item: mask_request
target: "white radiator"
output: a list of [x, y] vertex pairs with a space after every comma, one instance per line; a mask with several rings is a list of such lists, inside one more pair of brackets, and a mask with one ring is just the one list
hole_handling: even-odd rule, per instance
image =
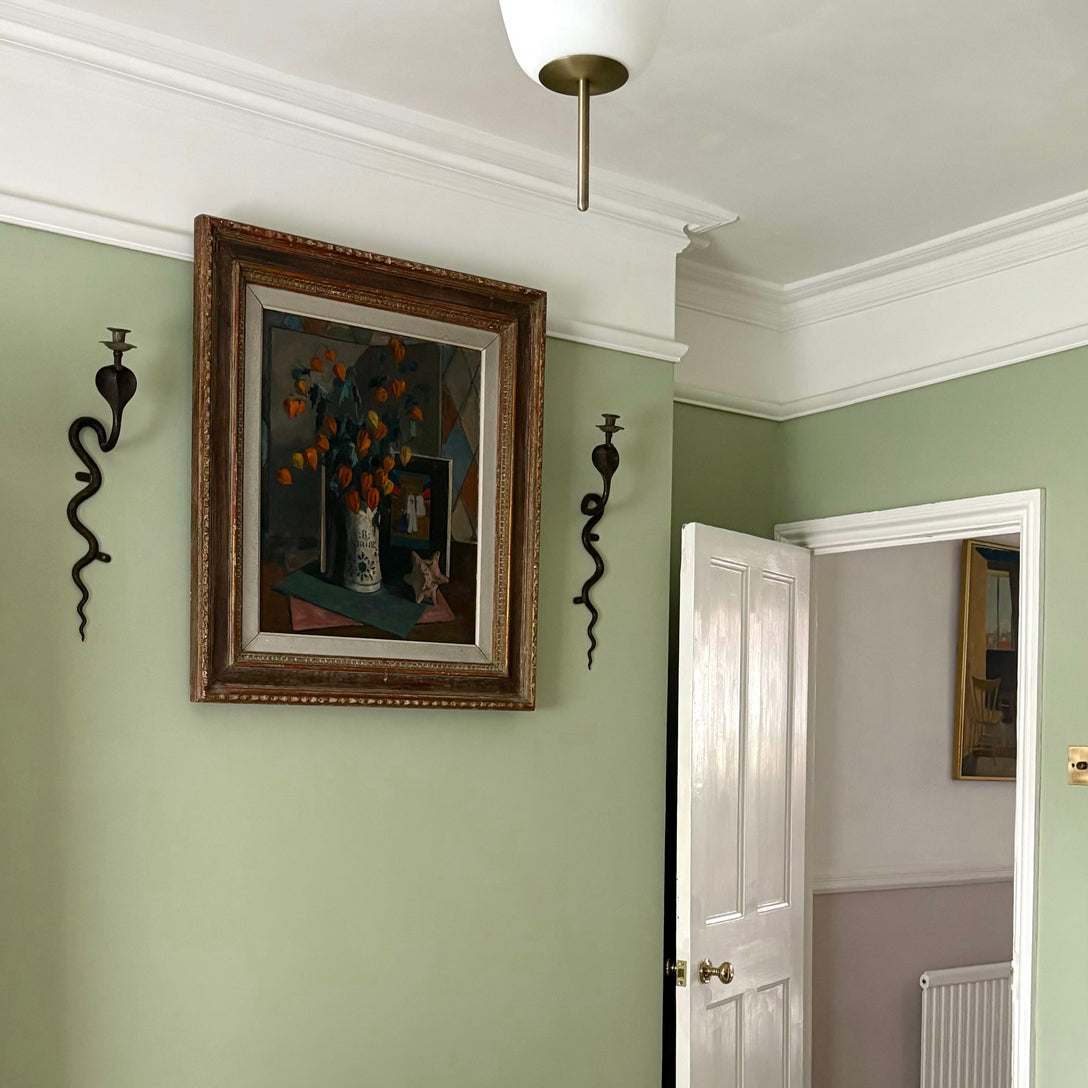
[[1009, 1088], [1011, 1081], [1011, 962], [961, 968], [926, 971], [919, 980], [922, 988], [921, 1088]]

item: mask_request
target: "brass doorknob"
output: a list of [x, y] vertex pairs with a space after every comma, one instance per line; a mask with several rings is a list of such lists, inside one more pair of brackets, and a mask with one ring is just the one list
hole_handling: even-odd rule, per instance
[[702, 983], [709, 983], [711, 978], [715, 977], [725, 984], [732, 983], [734, 976], [734, 970], [732, 964], [724, 961], [719, 967], [715, 968], [709, 958], [703, 960], [699, 966], [699, 978]]

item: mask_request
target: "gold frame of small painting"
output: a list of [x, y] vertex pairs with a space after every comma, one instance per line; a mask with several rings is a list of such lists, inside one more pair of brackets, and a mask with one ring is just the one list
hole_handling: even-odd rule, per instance
[[1019, 547], [979, 540], [964, 540], [962, 551], [961, 600], [958, 653], [958, 672], [952, 778], [967, 781], [1015, 781], [1017, 752], [1017, 695], [1019, 623]]
[[191, 698], [195, 701], [530, 709], [535, 705], [535, 658], [546, 295], [539, 291], [201, 215], [195, 225]]

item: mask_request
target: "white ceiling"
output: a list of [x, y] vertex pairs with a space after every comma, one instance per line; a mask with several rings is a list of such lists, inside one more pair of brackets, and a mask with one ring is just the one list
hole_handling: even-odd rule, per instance
[[[826, 0], [672, 0], [664, 39], [648, 70], [624, 89], [594, 103], [593, 162], [612, 170], [664, 184], [736, 210], [741, 220], [716, 232], [711, 246], [691, 257], [782, 284], [837, 269], [1088, 188], [1088, 4], [1083, 0]], [[573, 155], [574, 103], [540, 89], [520, 72], [506, 42], [497, 0], [233, 0], [77, 0], [66, 5], [236, 55], [292, 74], [367, 94], [559, 153]]]

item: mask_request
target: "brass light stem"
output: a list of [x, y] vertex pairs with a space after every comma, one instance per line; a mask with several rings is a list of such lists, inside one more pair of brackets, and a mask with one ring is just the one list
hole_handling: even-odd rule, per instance
[[606, 94], [624, 85], [628, 78], [628, 70], [623, 64], [610, 58], [591, 54], [580, 54], [559, 58], [548, 63], [539, 72], [539, 82], [553, 92], [578, 97], [578, 164], [577, 207], [584, 212], [589, 208], [589, 154], [590, 98], [594, 95]]
[[590, 131], [590, 85], [587, 79], [583, 78], [578, 81], [578, 210], [584, 212], [589, 208], [589, 153]]

